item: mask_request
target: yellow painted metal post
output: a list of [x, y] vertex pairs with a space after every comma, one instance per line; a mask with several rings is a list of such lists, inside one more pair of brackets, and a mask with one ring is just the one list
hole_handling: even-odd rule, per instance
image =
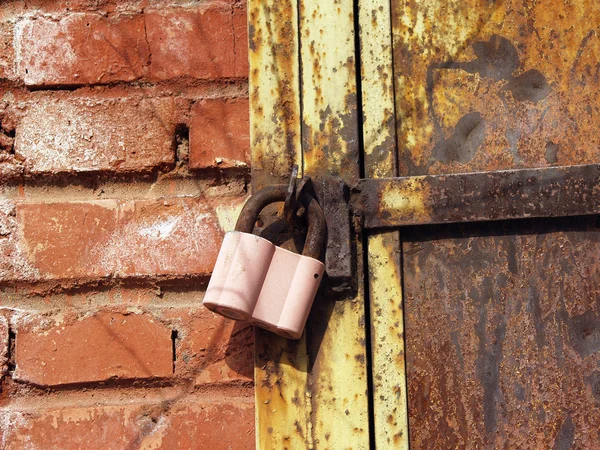
[[[360, 177], [359, 158], [359, 139], [353, 2], [349, 0], [326, 2], [315, 0], [300, 0], [300, 21], [302, 100], [302, 140], [305, 175], [338, 175], [350, 185]], [[329, 295], [321, 295], [316, 299], [308, 326], [308, 345], [312, 365], [308, 380], [312, 406], [312, 447], [320, 449], [361, 449], [369, 447], [368, 389], [366, 360], [364, 282], [360, 242], [356, 242], [359, 255], [356, 275], [359, 287], [357, 292], [337, 301]]]
[[[404, 349], [404, 329], [401, 269], [400, 262], [401, 249], [399, 232], [383, 232], [369, 235], [367, 243], [368, 285], [371, 316], [371, 350], [373, 378], [373, 404], [375, 444], [377, 448], [403, 450], [409, 447], [408, 434], [407, 391]], [[379, 0], [359, 0], [359, 9], [361, 68], [365, 176], [374, 178], [397, 176], [396, 161], [396, 144], [390, 3]]]

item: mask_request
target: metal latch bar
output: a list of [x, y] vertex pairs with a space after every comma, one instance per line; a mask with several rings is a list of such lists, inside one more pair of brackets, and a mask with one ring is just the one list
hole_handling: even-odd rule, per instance
[[400, 226], [546, 217], [557, 217], [595, 214], [600, 213], [600, 164], [471, 173], [359, 180], [352, 207], [363, 214], [363, 228], [395, 228]]

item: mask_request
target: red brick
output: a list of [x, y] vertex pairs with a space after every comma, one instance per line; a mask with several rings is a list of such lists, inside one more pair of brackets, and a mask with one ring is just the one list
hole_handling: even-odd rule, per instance
[[8, 425], [0, 430], [0, 436], [6, 450], [37, 449], [84, 449], [93, 450], [115, 449], [195, 450], [200, 449], [223, 450], [250, 450], [255, 448], [254, 429], [254, 407], [251, 399], [243, 398], [220, 403], [208, 402], [180, 402], [170, 406], [164, 406], [148, 404], [87, 407], [65, 407], [32, 411], [6, 410], [0, 413], [0, 423]]
[[7, 319], [2, 315], [0, 313], [0, 382], [8, 369], [8, 362], [9, 340], [9, 328]]
[[15, 379], [41, 385], [59, 385], [102, 381], [110, 379], [123, 379], [167, 377], [172, 375], [173, 362], [171, 330], [164, 325], [154, 320], [147, 314], [126, 314], [104, 312], [80, 320], [68, 321], [57, 324], [52, 321], [49, 326], [44, 320], [28, 319], [22, 326], [16, 323], [16, 366], [14, 374]]
[[104, 244], [117, 232], [117, 219], [118, 203], [110, 200], [81, 203], [26, 204], [20, 205], [16, 208], [20, 239], [16, 243], [17, 249], [27, 266], [27, 272], [23, 273], [23, 268], [15, 268], [14, 278], [46, 279], [95, 278], [107, 277], [113, 274], [117, 261], [109, 261], [113, 264], [102, 264], [97, 255], [95, 249]]
[[249, 45], [248, 36], [248, 21], [246, 4], [245, 4], [238, 8], [234, 8], [234, 15], [233, 19], [235, 38], [235, 73], [237, 77], [247, 78], [249, 75], [249, 68], [248, 49]]
[[15, 59], [13, 43], [13, 33], [14, 25], [9, 21], [0, 21], [0, 79], [16, 79], [15, 66]]
[[25, 171], [33, 174], [48, 173], [100, 171], [121, 172], [146, 171], [165, 164], [173, 164], [175, 157], [174, 144], [175, 126], [174, 117], [175, 105], [173, 99], [132, 99], [98, 100], [89, 98], [73, 100], [42, 100], [31, 105], [17, 127], [15, 145], [15, 154], [24, 159]]
[[166, 312], [163, 317], [173, 319], [173, 326], [178, 332], [178, 338], [176, 342], [176, 356], [175, 371], [176, 375], [188, 378], [194, 378], [197, 384], [206, 384], [237, 381], [251, 382], [253, 378], [254, 362], [253, 357], [254, 349], [253, 328], [246, 323], [232, 321], [219, 316], [201, 306], [198, 308], [182, 310], [176, 309]]
[[17, 278], [22, 279], [36, 279], [39, 275], [38, 271], [29, 262], [25, 251], [19, 244], [19, 228], [16, 216], [16, 209], [15, 205], [8, 201], [0, 200], [0, 280], [4, 281]]
[[121, 261], [115, 272], [121, 276], [142, 276], [150, 274], [167, 275], [182, 274], [211, 274], [221, 242], [223, 233], [214, 209], [201, 199], [185, 198], [176, 198], [159, 201], [146, 201], [126, 202], [121, 208], [121, 221], [120, 232], [109, 241], [108, 250], [102, 250], [102, 260], [110, 260], [113, 256]]
[[227, 78], [236, 76], [236, 62], [232, 7], [220, 4], [187, 9], [155, 10], [146, 14], [147, 35], [152, 57], [150, 69], [150, 78], [164, 80], [181, 77], [202, 79]]
[[[148, 442], [148, 448], [173, 449], [197, 449], [201, 448], [215, 450], [250, 450], [255, 448], [254, 425], [254, 410], [253, 399], [249, 399], [243, 402], [184, 406], [178, 404], [167, 419], [164, 427], [158, 427], [156, 432], [143, 439], [140, 448], [146, 448], [142, 445]], [[149, 447], [153, 444], [158, 446]]]
[[65, 16], [58, 20], [53, 20], [39, 17], [23, 20], [16, 25], [15, 43], [18, 72], [27, 85], [36, 86], [97, 84], [119, 81], [131, 81], [140, 78], [143, 74], [149, 61], [149, 49], [145, 39], [144, 20], [143, 15], [125, 15], [104, 17], [98, 14], [88, 13], [76, 13]]
[[190, 129], [190, 168], [227, 167], [233, 167], [244, 166], [250, 163], [249, 114], [248, 99], [211, 99], [197, 102], [192, 109], [192, 119]]
[[16, 280], [93, 279], [105, 277], [147, 277], [157, 275], [208, 275], [212, 271], [224, 232], [223, 227], [230, 226], [225, 219], [243, 203], [244, 198], [201, 199], [188, 197], [130, 201], [104, 200], [92, 202], [37, 203], [11, 205], [10, 203], [0, 204], [0, 232], [6, 235], [0, 242], [0, 281]]
[[111, 13], [119, 9], [119, 3], [122, 8], [124, 2], [121, 0], [27, 0], [27, 9], [32, 10], [39, 10], [45, 13], [57, 12], [59, 13], [79, 11], [102, 11], [102, 13]]

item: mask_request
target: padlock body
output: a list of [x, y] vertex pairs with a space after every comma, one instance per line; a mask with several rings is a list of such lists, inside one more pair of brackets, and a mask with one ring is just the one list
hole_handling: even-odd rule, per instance
[[207, 308], [226, 317], [236, 320], [246, 320], [258, 326], [290, 339], [300, 339], [325, 269], [324, 264], [316, 259], [294, 253], [276, 246], [269, 241], [249, 233], [233, 231], [226, 233], [203, 302]]
[[300, 339], [325, 269], [324, 264], [316, 259], [294, 253], [279, 247], [276, 247], [252, 316], [253, 323], [260, 327], [270, 330], [289, 339]]
[[275, 251], [275, 246], [269, 241], [256, 235], [235, 231], [231, 231], [225, 235], [203, 302], [204, 306], [215, 312], [235, 320], [250, 320], [256, 304]]

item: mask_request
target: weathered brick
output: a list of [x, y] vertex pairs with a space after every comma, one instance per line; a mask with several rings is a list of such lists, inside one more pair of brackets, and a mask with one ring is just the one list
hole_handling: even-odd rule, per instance
[[102, 312], [83, 319], [66, 320], [58, 325], [53, 321], [49, 324], [45, 323], [46, 319], [30, 318], [21, 325], [17, 321], [16, 328], [16, 366], [13, 378], [39, 385], [59, 385], [102, 381], [110, 379], [123, 379], [167, 377], [172, 375], [173, 362], [171, 330], [147, 314], [127, 314]]
[[120, 231], [108, 241], [108, 245], [100, 250], [100, 260], [108, 262], [113, 259], [120, 259], [120, 264], [115, 268], [116, 275], [123, 276], [207, 274], [211, 274], [222, 239], [223, 231], [219, 224], [217, 215], [213, 207], [201, 199], [195, 198], [177, 198], [158, 201], [145, 201], [125, 202], [121, 208], [121, 222]]
[[0, 313], [0, 382], [8, 369], [8, 363], [9, 341], [9, 327], [7, 319]]
[[15, 245], [17, 251], [26, 265], [26, 272], [20, 267], [15, 267], [13, 274], [14, 279], [52, 279], [95, 278], [108, 277], [114, 273], [117, 261], [113, 260], [105, 264], [99, 258], [96, 248], [105, 246], [109, 238], [119, 233], [117, 222], [119, 203], [110, 199], [96, 202], [76, 203], [28, 204], [18, 205], [16, 209], [18, 229]]
[[16, 24], [15, 43], [18, 73], [27, 85], [38, 86], [98, 84], [119, 81], [132, 81], [142, 76], [149, 61], [149, 49], [145, 38], [144, 15], [112, 15], [108, 17], [92, 13], [74, 13], [55, 20], [40, 17], [24, 19]]
[[254, 411], [253, 398], [241, 399], [234, 403], [221, 403], [194, 405], [177, 405], [167, 418], [165, 427], [156, 427], [156, 431], [147, 435], [142, 441], [142, 446], [147, 443], [147, 448], [174, 449], [194, 449], [203, 448], [217, 450], [250, 450], [255, 448], [254, 425]]
[[244, 166], [250, 163], [249, 120], [249, 105], [247, 99], [208, 99], [197, 102], [192, 109], [192, 117], [190, 129], [190, 168], [221, 167], [235, 167]]
[[131, 9], [131, 6], [136, 6], [135, 0], [128, 5], [126, 1], [120, 0], [28, 0], [26, 5], [28, 10], [37, 10], [44, 13], [60, 13], [80, 11], [98, 11], [104, 13], [112, 13], [119, 10], [119, 6]]
[[225, 227], [231, 227], [231, 218], [244, 202], [244, 198], [217, 198], [209, 200], [201, 198], [178, 197], [153, 200], [104, 200], [84, 202], [0, 204], [0, 234], [4, 232], [4, 238], [0, 240], [0, 280], [96, 279], [104, 277], [149, 277], [157, 275], [208, 275], [212, 271]]
[[252, 327], [246, 323], [231, 321], [215, 314], [201, 306], [196, 308], [166, 310], [161, 316], [172, 321], [173, 328], [177, 330], [175, 374], [187, 378], [194, 378], [197, 384], [206, 384], [236, 381], [253, 381], [253, 363], [254, 343]]
[[187, 78], [210, 79], [236, 76], [235, 34], [233, 27], [232, 8], [222, 3], [187, 9], [161, 9], [146, 13], [147, 36], [152, 56], [152, 62], [150, 68], [150, 78], [165, 80], [175, 78]]
[[[224, 186], [221, 179], [199, 194], [194, 180], [175, 167], [175, 127], [182, 122], [190, 125], [190, 164], [195, 167], [234, 167], [249, 163], [248, 102], [243, 93], [248, 74], [246, 5], [238, 0], [195, 2], [180, 0], [32, 0], [9, 2], [0, 10], [0, 59], [0, 183], [11, 182], [0, 191], [0, 283], [4, 284], [0, 306], [15, 308], [10, 320], [16, 336], [9, 363], [8, 325], [0, 313], [0, 379], [4, 375], [0, 406], [0, 447], [10, 449], [83, 448], [254, 449], [253, 334], [250, 326], [222, 318], [201, 307], [198, 283], [211, 272], [224, 231], [232, 227], [244, 198], [240, 198], [244, 181], [239, 177]], [[153, 181], [119, 174], [157, 172], [176, 168], [147, 190]], [[138, 279], [121, 282], [92, 282], [110, 277]], [[58, 185], [73, 178], [80, 181], [62, 191]], [[46, 175], [75, 174], [86, 171], [85, 179]], [[98, 189], [88, 189], [95, 175], [102, 175]], [[208, 171], [197, 186], [209, 186]], [[31, 384], [56, 388], [32, 391]], [[7, 366], [16, 361], [16, 369], [6, 376]], [[190, 277], [193, 287], [178, 289]]]
[[174, 115], [175, 107], [173, 99], [89, 99], [63, 100], [45, 99], [31, 105], [17, 127], [15, 146], [15, 154], [24, 159], [23, 165], [26, 171], [33, 174], [49, 173], [100, 171], [127, 172], [148, 170], [161, 165], [174, 163], [174, 140], [175, 130]]
[[244, 3], [239, 7], [234, 9], [234, 14], [233, 19], [235, 38], [235, 71], [236, 77], [240, 77], [247, 78], [249, 75], [249, 68], [248, 49], [249, 45], [248, 36], [248, 21], [246, 4]]
[[16, 206], [11, 202], [0, 199], [0, 280], [4, 281], [17, 278], [20, 279], [35, 279], [39, 277], [39, 272], [29, 262], [25, 251], [19, 244], [19, 228], [16, 216]]
[[181, 401], [172, 405], [144, 404], [85, 407], [60, 407], [27, 411], [6, 409], [0, 412], [0, 423], [6, 425], [0, 432], [0, 438], [7, 450], [36, 449], [111, 449], [115, 450], [136, 449], [192, 450], [201, 449], [226, 450], [250, 450], [255, 448], [254, 435], [254, 408], [251, 397], [221, 402], [195, 402]]
[[13, 43], [13, 36], [14, 26], [11, 21], [0, 21], [0, 79], [16, 79], [15, 66], [15, 59]]

